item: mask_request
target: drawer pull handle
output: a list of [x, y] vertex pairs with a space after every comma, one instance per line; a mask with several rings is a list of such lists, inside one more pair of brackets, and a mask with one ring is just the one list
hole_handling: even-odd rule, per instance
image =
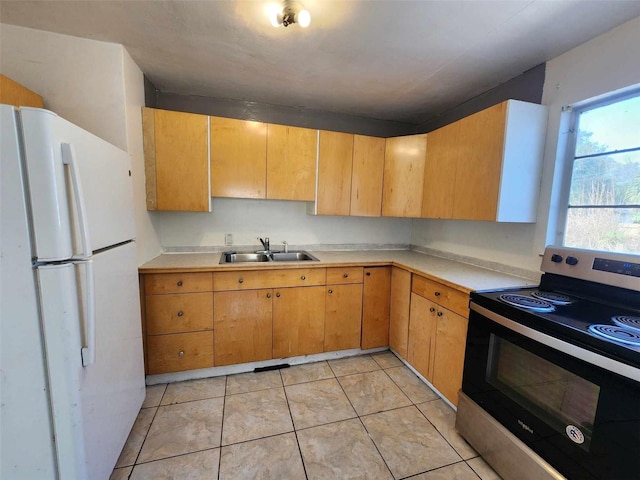
[[183, 357], [185, 352], [182, 350], [180, 351], [179, 351], [178, 355], [179, 357]]
[[348, 278], [349, 274], [348, 276], [348, 273], [344, 273], [343, 276], [344, 278]]
[[243, 278], [241, 278], [237, 281], [241, 284], [244, 282]]
[[269, 299], [270, 299], [272, 295], [270, 294], [272, 293], [269, 293], [265, 296]]
[[182, 317], [184, 315], [183, 311], [179, 311], [177, 314], [178, 317]]
[[180, 287], [184, 284], [183, 283], [181, 280], [177, 282], [177, 286]]
[[366, 272], [366, 276], [370, 276], [371, 274], [371, 272]]
[[328, 294], [332, 294], [333, 292], [332, 288], [331, 290], [330, 288], [328, 291]]
[[302, 275], [301, 278], [301, 280], [306, 280], [306, 276]]
[[436, 297], [438, 297], [442, 294], [440, 292], [436, 291], [435, 294]]
[[279, 298], [280, 298], [281, 294], [280, 293], [276, 293], [276, 297]]
[[443, 315], [443, 312], [439, 311], [438, 310], [437, 316], [440, 317]]
[[435, 309], [436, 308], [432, 307], [428, 310], [433, 313], [435, 310]]

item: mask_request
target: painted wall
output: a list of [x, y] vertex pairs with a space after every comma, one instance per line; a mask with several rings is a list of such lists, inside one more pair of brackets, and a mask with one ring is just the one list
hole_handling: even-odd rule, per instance
[[46, 108], [130, 153], [132, 157], [139, 261], [143, 262], [157, 254], [160, 246], [153, 222], [144, 205], [144, 167], [140, 110], [144, 103], [143, 74], [123, 47], [119, 45], [2, 24], [0, 28], [0, 67], [4, 74], [43, 96]]
[[506, 264], [534, 271], [539, 271], [540, 256], [546, 244], [555, 240], [555, 212], [561, 203], [559, 187], [564, 160], [564, 142], [567, 134], [561, 131], [562, 107], [640, 83], [640, 51], [636, 46], [640, 44], [640, 17], [618, 27], [548, 62], [542, 101], [550, 109], [544, 158], [541, 193], [536, 224], [500, 224], [477, 222], [431, 220], [413, 220], [412, 243], [453, 253]]
[[257, 237], [269, 236], [273, 249], [285, 240], [292, 245], [394, 244], [408, 244], [411, 236], [411, 219], [343, 217], [328, 217], [307, 215], [307, 202], [213, 198], [212, 213], [203, 213], [163, 212], [159, 214], [161, 220], [160, 237], [162, 245], [166, 247], [182, 247], [219, 246], [224, 245], [224, 233], [232, 233], [235, 245], [258, 245]]

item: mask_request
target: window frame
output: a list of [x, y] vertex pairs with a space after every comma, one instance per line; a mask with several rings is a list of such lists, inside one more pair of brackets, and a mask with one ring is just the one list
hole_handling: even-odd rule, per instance
[[[562, 107], [562, 113], [568, 115], [568, 134], [564, 157], [560, 189], [561, 189], [560, 202], [557, 214], [556, 223], [556, 245], [565, 246], [566, 229], [569, 211], [571, 186], [577, 143], [579, 118], [581, 113], [594, 109], [620, 102], [628, 99], [640, 96], [640, 88], [636, 85], [630, 89], [626, 89], [622, 93], [620, 91], [604, 95], [571, 105]], [[570, 248], [581, 249], [580, 247], [572, 247]]]

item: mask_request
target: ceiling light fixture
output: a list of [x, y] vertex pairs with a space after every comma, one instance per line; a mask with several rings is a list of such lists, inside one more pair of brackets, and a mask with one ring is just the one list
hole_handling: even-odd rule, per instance
[[305, 28], [309, 26], [311, 19], [310, 12], [303, 7], [301, 3], [296, 0], [284, 0], [280, 9], [274, 7], [269, 13], [269, 18], [271, 23], [274, 27], [278, 27], [282, 25], [286, 27], [291, 24], [296, 23], [302, 27]]

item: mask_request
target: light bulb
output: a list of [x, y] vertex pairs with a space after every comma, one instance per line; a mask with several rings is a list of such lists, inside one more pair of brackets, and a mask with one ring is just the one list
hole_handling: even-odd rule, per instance
[[281, 10], [278, 6], [274, 4], [267, 5], [267, 15], [272, 26], [275, 27], [280, 27], [282, 24], [282, 14]]
[[301, 27], [305, 28], [309, 26], [310, 24], [311, 18], [310, 13], [307, 9], [302, 9], [297, 13], [296, 18], [296, 23], [298, 23]]

